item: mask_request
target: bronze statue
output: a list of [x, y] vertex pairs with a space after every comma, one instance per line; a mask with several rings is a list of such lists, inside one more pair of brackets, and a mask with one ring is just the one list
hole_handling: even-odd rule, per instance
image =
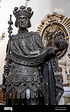
[[[56, 54], [57, 51], [62, 50], [69, 45], [63, 40], [62, 41], [62, 37], [59, 38], [57, 43], [57, 40], [55, 40], [55, 45], [56, 43], [57, 47], [57, 49], [52, 48], [51, 46], [49, 47], [44, 47], [42, 41], [41, 37], [35, 32], [31, 31], [30, 33], [27, 28], [31, 27], [30, 18], [32, 17], [33, 13], [32, 9], [29, 7], [22, 6], [20, 7], [15, 7], [13, 13], [15, 15], [16, 19], [15, 25], [18, 29], [18, 33], [15, 35], [10, 36], [10, 41], [8, 42], [6, 54], [6, 63], [4, 67], [3, 82], [3, 83], [1, 86], [3, 90], [5, 99], [5, 102], [8, 106], [9, 104], [14, 105], [55, 105], [57, 104], [56, 95], [58, 91], [58, 90], [56, 91], [55, 85], [59, 83], [61, 90], [60, 95], [64, 94], [63, 93], [63, 89], [61, 80], [58, 73], [59, 71], [57, 59]], [[10, 25], [10, 30], [9, 35], [12, 31], [12, 29]], [[62, 46], [64, 47], [61, 50], [61, 45]], [[9, 24], [12, 24], [12, 22], [9, 22]], [[63, 46], [63, 43], [65, 43], [64, 46]], [[58, 46], [57, 44], [58, 42], [59, 42]], [[58, 97], [60, 97], [59, 95]]]

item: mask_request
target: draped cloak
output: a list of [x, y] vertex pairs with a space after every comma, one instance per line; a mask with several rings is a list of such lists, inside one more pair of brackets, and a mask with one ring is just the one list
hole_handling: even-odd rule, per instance
[[[17, 34], [12, 36], [12, 38], [10, 46], [10, 53], [11, 67], [8, 76], [6, 80], [8, 85], [7, 84], [6, 90], [8, 94], [9, 92], [8, 97], [10, 98], [14, 98], [12, 99], [18, 98], [16, 99], [23, 98], [21, 99], [25, 98], [25, 93], [27, 88], [29, 88], [31, 91], [31, 98], [38, 98], [39, 96], [38, 92], [44, 94], [46, 104], [55, 104], [59, 99], [63, 93], [63, 89], [61, 81], [59, 77], [58, 63], [56, 58], [55, 57], [57, 56], [48, 59], [44, 57], [47, 57], [48, 52], [47, 51], [48, 48], [44, 48], [41, 37], [36, 33], [34, 32], [18, 32]], [[41, 65], [43, 62], [43, 66], [41, 70]], [[43, 84], [41, 87], [41, 81]], [[45, 85], [47, 86], [43, 86], [43, 85], [47, 84]], [[42, 81], [40, 80], [42, 79]], [[52, 95], [51, 93], [52, 91]], [[40, 78], [41, 76], [41, 79]]]

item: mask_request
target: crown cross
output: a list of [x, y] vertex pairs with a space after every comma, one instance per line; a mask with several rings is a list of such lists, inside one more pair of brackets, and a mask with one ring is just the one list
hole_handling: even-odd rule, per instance
[[26, 0], [25, 7], [27, 7], [27, 5], [28, 1], [29, 1], [31, 0]]

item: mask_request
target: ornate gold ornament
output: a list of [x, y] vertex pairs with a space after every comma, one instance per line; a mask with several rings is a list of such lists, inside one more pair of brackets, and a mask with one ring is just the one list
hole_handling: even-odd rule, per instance
[[0, 37], [0, 40], [4, 40], [5, 38], [5, 33], [3, 32]]
[[[52, 45], [54, 47], [55, 47], [54, 42], [54, 38], [56, 38], [58, 34], [58, 33], [62, 33], [64, 38], [65, 39], [67, 43], [69, 43], [69, 39], [70, 29], [70, 18], [68, 18], [63, 15], [58, 14], [54, 12], [51, 14], [49, 14], [45, 16], [43, 20], [42, 20], [40, 25], [39, 26], [37, 30], [37, 32], [41, 37], [42, 35], [42, 41], [45, 47], [49, 45], [47, 44], [50, 44], [50, 40]], [[57, 54], [58, 58], [60, 58], [66, 53], [67, 49], [67, 48], [61, 52], [58, 52]]]

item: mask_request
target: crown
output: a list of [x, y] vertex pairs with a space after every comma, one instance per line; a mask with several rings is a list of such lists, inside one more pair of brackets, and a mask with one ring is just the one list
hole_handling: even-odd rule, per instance
[[33, 14], [33, 12], [31, 8], [32, 7], [26, 7], [22, 5], [23, 6], [18, 7], [20, 8], [16, 7], [15, 6], [13, 13], [15, 16], [17, 18], [22, 15], [29, 18], [30, 19]]

